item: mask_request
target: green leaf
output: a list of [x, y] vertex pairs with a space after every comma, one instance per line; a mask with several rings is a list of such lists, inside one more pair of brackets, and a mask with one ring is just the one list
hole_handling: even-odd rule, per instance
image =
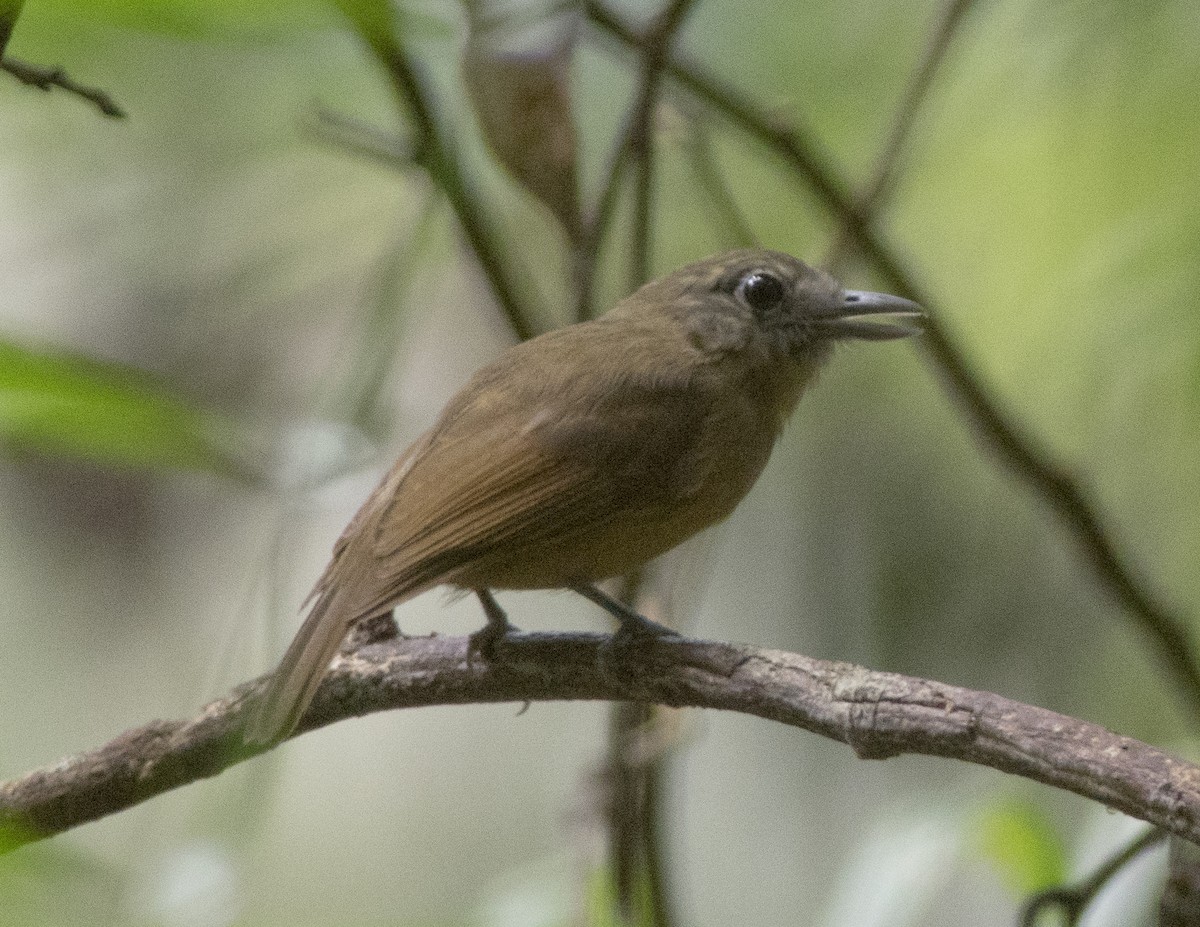
[[977, 825], [977, 840], [983, 852], [995, 865], [1003, 881], [1014, 893], [1024, 896], [1064, 882], [1067, 875], [1065, 848], [1042, 811], [1031, 803], [1013, 799], [996, 805], [984, 811]]
[[0, 440], [11, 446], [82, 457], [105, 463], [137, 467], [202, 469], [232, 475], [241, 471], [229, 442], [233, 427], [213, 415], [197, 409], [154, 385], [142, 371], [114, 364], [106, 364], [72, 354], [33, 350], [0, 338]]

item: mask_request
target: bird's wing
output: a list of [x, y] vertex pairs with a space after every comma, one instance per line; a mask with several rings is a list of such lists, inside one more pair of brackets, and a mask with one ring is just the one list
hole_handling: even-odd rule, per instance
[[357, 530], [372, 533], [376, 586], [365, 599], [363, 610], [378, 606], [405, 589], [433, 585], [469, 561], [492, 550], [553, 542], [634, 511], [663, 504], [694, 486], [700, 461], [694, 455], [705, 411], [682, 378], [671, 378], [658, 369], [653, 378], [628, 377], [601, 396], [590, 396], [575, 383], [542, 383], [535, 396], [512, 396], [499, 404], [493, 399], [452, 407], [406, 470], [394, 493]]

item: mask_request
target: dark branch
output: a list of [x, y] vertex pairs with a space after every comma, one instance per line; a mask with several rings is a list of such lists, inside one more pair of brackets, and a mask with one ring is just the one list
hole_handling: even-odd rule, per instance
[[394, 170], [412, 168], [416, 161], [416, 150], [409, 140], [338, 112], [325, 109], [318, 109], [304, 127], [315, 137], [351, 153]]
[[1200, 846], [1177, 839], [1171, 839], [1168, 854], [1168, 876], [1160, 901], [1158, 927], [1200, 927]]
[[14, 0], [8, 3], [6, 12], [0, 16], [0, 58], [3, 58], [25, 0]]
[[634, 165], [634, 209], [630, 262], [631, 289], [635, 289], [649, 279], [652, 265], [652, 225], [655, 160], [655, 116], [657, 111], [664, 67], [669, 59], [671, 45], [692, 6], [692, 0], [671, 0], [643, 34], [641, 42], [641, 64], [639, 88], [628, 132], [627, 142]]
[[[1200, 717], [1200, 661], [1186, 629], [1190, 624], [1166, 605], [1117, 551], [1096, 505], [1085, 491], [984, 387], [939, 319], [942, 312], [935, 299], [918, 285], [915, 277], [849, 196], [844, 181], [830, 169], [828, 160], [800, 130], [781, 125], [750, 100], [703, 74], [698, 67], [675, 58], [665, 69], [669, 75], [751, 137], [778, 154], [836, 217], [840, 218], [856, 246], [892, 291], [922, 304], [928, 312], [923, 342], [940, 374], [987, 446], [1041, 497], [1070, 530], [1104, 586], [1148, 637], [1191, 717]], [[640, 47], [639, 35], [603, 5], [593, 0], [586, 6], [591, 20], [634, 49]]]
[[763, 247], [751, 224], [739, 206], [719, 164], [702, 117], [692, 112], [688, 117], [687, 135], [683, 144], [694, 177], [706, 200], [711, 206], [722, 229], [722, 239], [739, 248]]
[[660, 93], [663, 70], [669, 60], [669, 45], [681, 26], [691, 5], [690, 0], [674, 0], [641, 35], [639, 43], [643, 48], [639, 83], [635, 97], [613, 150], [596, 206], [584, 225], [576, 268], [576, 321], [582, 321], [591, 317], [594, 282], [603, 242], [616, 209], [617, 199], [625, 172], [631, 164], [635, 167], [635, 209], [630, 278], [634, 289], [648, 278], [650, 261], [651, 192], [653, 183], [653, 119]]
[[[618, 916], [626, 922], [634, 922], [639, 887], [645, 887], [649, 904], [645, 916], [635, 919], [657, 927], [669, 927], [677, 921], [664, 882], [665, 864], [662, 841], [654, 839], [663, 811], [660, 786], [665, 759], [653, 764], [629, 764], [629, 743], [653, 720], [652, 706], [625, 702], [614, 706], [610, 736], [612, 807], [609, 820], [610, 867]], [[673, 42], [692, 7], [694, 0], [669, 0], [643, 34], [639, 85], [625, 140], [634, 169], [634, 201], [629, 263], [630, 291], [649, 280], [654, 246], [653, 225], [656, 163], [656, 118], [659, 106], [663, 71]], [[632, 587], [640, 584], [641, 576], [633, 578]]]
[[1168, 835], [1163, 831], [1151, 828], [1132, 841], [1099, 866], [1093, 874], [1076, 886], [1056, 886], [1039, 893], [1027, 903], [1022, 913], [1021, 927], [1035, 927], [1043, 911], [1057, 908], [1063, 911], [1068, 927], [1076, 925], [1094, 899], [1119, 872], [1142, 853], [1166, 839]]
[[104, 91], [79, 84], [70, 78], [61, 68], [51, 67], [40, 67], [5, 57], [0, 60], [0, 69], [7, 72], [26, 84], [48, 92], [53, 88], [57, 87], [82, 98], [93, 104], [103, 115], [113, 118], [125, 118], [126, 112]]
[[[871, 178], [856, 198], [856, 206], [869, 223], [885, 204], [894, 186], [902, 153], [912, 128], [933, 84], [935, 78], [974, 0], [944, 0], [932, 35], [896, 109], [887, 138], [877, 157]], [[852, 238], [846, 228], [839, 228], [824, 264], [834, 275], [851, 250]]]
[[386, 45], [372, 44], [373, 50], [388, 70], [394, 89], [409, 112], [415, 131], [414, 146], [415, 156], [447, 198], [470, 246], [514, 335], [521, 341], [537, 334], [533, 321], [524, 306], [514, 282], [514, 276], [483, 208], [479, 195], [470, 185], [449, 137], [436, 120], [434, 102], [418, 71], [397, 40]]
[[[623, 700], [736, 711], [791, 725], [850, 745], [862, 759], [882, 759], [906, 753], [949, 757], [998, 769], [1088, 797], [1200, 844], [1200, 769], [1143, 743], [1111, 733], [1100, 726], [984, 692], [777, 651], [683, 638], [665, 638], [623, 647], [601, 634], [517, 634], [500, 641], [493, 662], [469, 658], [467, 638], [437, 637], [371, 643], [338, 658], [297, 731], [302, 732], [375, 711], [436, 705], [562, 700]], [[0, 827], [6, 848], [49, 836], [129, 807], [161, 793], [222, 771], [263, 751], [244, 746], [240, 734], [267, 682], [261, 678], [208, 705], [193, 719], [153, 722], [99, 747], [0, 785]]]

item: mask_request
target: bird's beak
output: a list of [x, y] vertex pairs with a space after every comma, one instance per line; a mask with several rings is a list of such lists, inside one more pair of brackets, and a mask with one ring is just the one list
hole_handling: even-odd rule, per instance
[[845, 290], [828, 314], [816, 319], [822, 331], [835, 338], [855, 338], [869, 340], [887, 340], [910, 336], [920, 332], [924, 311], [919, 305], [905, 298], [877, 292]]

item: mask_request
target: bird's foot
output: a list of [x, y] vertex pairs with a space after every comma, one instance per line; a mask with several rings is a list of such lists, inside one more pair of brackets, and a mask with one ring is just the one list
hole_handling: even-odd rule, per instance
[[510, 633], [519, 632], [518, 628], [509, 622], [505, 613], [489, 590], [476, 590], [487, 617], [487, 625], [469, 636], [467, 657], [469, 667], [477, 655], [490, 662], [496, 659], [498, 645]]

